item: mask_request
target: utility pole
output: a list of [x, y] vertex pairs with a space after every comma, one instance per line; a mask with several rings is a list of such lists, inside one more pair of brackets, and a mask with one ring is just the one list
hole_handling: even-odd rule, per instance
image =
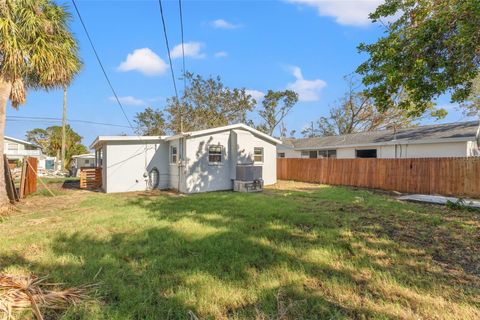
[[62, 131], [61, 152], [61, 171], [64, 172], [65, 168], [65, 162], [66, 142], [66, 111], [67, 105], [66, 107], [67, 99], [67, 85], [64, 85], [63, 90], [64, 88], [63, 103], [63, 108], [62, 127]]

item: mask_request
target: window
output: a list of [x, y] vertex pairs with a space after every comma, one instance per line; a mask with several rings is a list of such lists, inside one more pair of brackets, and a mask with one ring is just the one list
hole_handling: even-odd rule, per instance
[[317, 151], [310, 151], [309, 154], [309, 158], [317, 158]]
[[90, 160], [89, 159], [85, 159], [84, 163], [87, 165], [90, 164]]
[[377, 158], [377, 150], [375, 149], [364, 149], [362, 150], [356, 150], [356, 157], [359, 158]]
[[263, 163], [264, 157], [264, 148], [262, 147], [255, 147], [254, 150], [254, 162], [256, 162]]
[[285, 153], [279, 153], [277, 154], [278, 158], [285, 158]]
[[171, 146], [170, 149], [170, 163], [172, 164], [176, 164], [177, 162], [177, 147], [175, 146]]
[[208, 150], [209, 152], [209, 163], [221, 163], [222, 161], [222, 146], [220, 145], [211, 145]]
[[319, 150], [318, 152], [319, 158], [336, 158], [336, 150]]
[[18, 145], [13, 143], [8, 143], [8, 150], [13, 151], [17, 151], [18, 149]]
[[307, 151], [301, 151], [301, 158], [309, 158], [309, 152]]

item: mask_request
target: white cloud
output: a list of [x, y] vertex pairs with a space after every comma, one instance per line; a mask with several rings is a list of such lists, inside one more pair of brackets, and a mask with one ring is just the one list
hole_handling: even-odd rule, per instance
[[119, 65], [118, 70], [123, 72], [136, 70], [148, 76], [164, 74], [167, 70], [168, 66], [158, 55], [148, 48], [143, 48], [134, 50], [133, 53], [128, 54], [126, 60]]
[[188, 42], [183, 44], [183, 50], [182, 48], [182, 44], [177, 45], [171, 50], [170, 54], [173, 59], [182, 57], [183, 51], [184, 49], [185, 57], [199, 58], [203, 58], [207, 55], [201, 52], [203, 45], [202, 43], [196, 42]]
[[300, 101], [318, 101], [320, 98], [320, 93], [323, 88], [327, 86], [326, 82], [320, 79], [308, 80], [304, 79], [301, 69], [298, 67], [292, 67], [292, 74], [296, 79], [296, 81], [288, 84], [287, 88], [294, 91], [298, 93]]
[[384, 1], [380, 0], [287, 0], [287, 2], [315, 7], [318, 11], [319, 15], [333, 17], [337, 23], [344, 25], [362, 26], [367, 25], [371, 22], [368, 17], [369, 13], [373, 12]]
[[[146, 105], [145, 101], [141, 99], [136, 98], [132, 96], [126, 96], [122, 97], [119, 97], [119, 101], [120, 101], [122, 105], [129, 106], [142, 106]], [[113, 102], [116, 102], [116, 98], [112, 96], [108, 98], [110, 99], [109, 100]]]
[[261, 91], [252, 89], [249, 89], [245, 90], [245, 92], [253, 97], [257, 102], [257, 103], [264, 99], [265, 93]]
[[220, 52], [216, 52], [214, 55], [214, 57], [219, 58], [227, 57], [228, 55], [228, 53], [224, 51], [218, 51]]
[[223, 29], [234, 29], [242, 27], [242, 25], [240, 24], [235, 24], [227, 21], [223, 19], [219, 19], [215, 20], [210, 22], [210, 23], [214, 28]]

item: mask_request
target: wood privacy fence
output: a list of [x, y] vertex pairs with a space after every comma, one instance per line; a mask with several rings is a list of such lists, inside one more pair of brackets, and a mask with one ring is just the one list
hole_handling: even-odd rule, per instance
[[94, 167], [83, 167], [81, 168], [80, 169], [80, 188], [85, 189], [93, 189], [100, 188], [102, 185], [102, 168]]
[[408, 193], [434, 194], [475, 197], [480, 198], [480, 158], [471, 157], [469, 158], [427, 158], [405, 159], [295, 159], [291, 158], [287, 159], [281, 158], [277, 159], [277, 179], [327, 184], [353, 186], [376, 189], [391, 190]]

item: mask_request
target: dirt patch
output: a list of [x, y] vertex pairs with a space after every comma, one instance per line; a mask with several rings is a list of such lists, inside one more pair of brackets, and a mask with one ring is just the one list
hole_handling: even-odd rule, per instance
[[327, 185], [308, 183], [304, 182], [300, 182], [288, 180], [278, 180], [276, 184], [271, 186], [266, 187], [266, 191], [271, 190], [278, 190], [299, 191], [307, 191], [311, 190], [312, 191], [317, 190], [321, 188], [325, 188], [326, 186]]

